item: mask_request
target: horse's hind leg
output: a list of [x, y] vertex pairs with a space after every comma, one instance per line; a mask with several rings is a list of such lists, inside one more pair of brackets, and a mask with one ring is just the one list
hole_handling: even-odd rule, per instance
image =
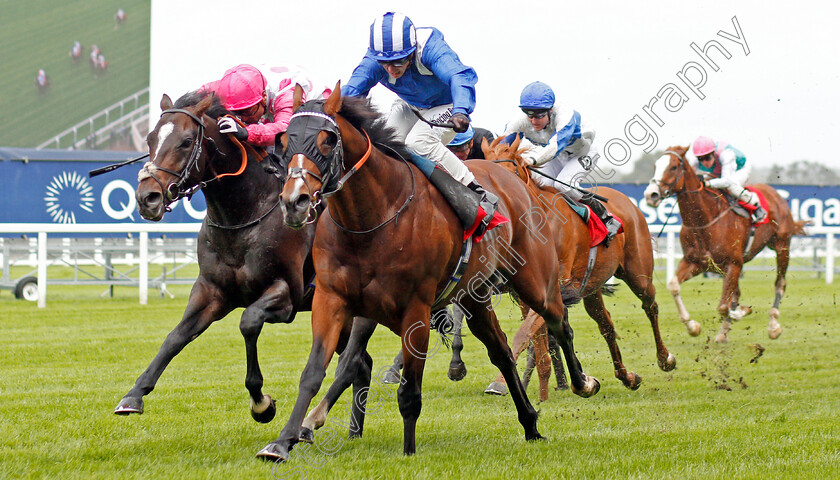
[[327, 415], [343, 392], [352, 384], [353, 388], [353, 396], [350, 414], [349, 438], [362, 437], [367, 396], [369, 390], [372, 370], [372, 359], [366, 350], [369, 341], [377, 325], [374, 321], [360, 317], [355, 317], [348, 342], [344, 352], [340, 355], [334, 381], [325, 396], [318, 405], [309, 412], [302, 423], [300, 440], [309, 443], [315, 443], [314, 431], [324, 425]]
[[259, 299], [244, 310], [240, 320], [240, 331], [244, 339], [246, 348], [246, 376], [245, 385], [249, 392], [251, 416], [259, 423], [268, 423], [274, 418], [276, 411], [275, 401], [268, 395], [262, 393], [263, 378], [259, 365], [257, 345], [258, 338], [265, 323], [289, 323], [293, 318], [295, 313], [291, 298], [288, 284], [284, 281], [278, 281]]
[[654, 337], [657, 354], [657, 359], [659, 368], [664, 371], [672, 371], [676, 366], [676, 359], [667, 349], [662, 340], [658, 320], [658, 305], [655, 298], [656, 291], [652, 279], [652, 264], [647, 274], [641, 273], [636, 273], [635, 269], [628, 267], [627, 272], [622, 274], [622, 278], [637, 298], [641, 300], [643, 309], [650, 322]]
[[471, 331], [486, 347], [491, 363], [499, 369], [507, 383], [508, 388], [517, 410], [519, 422], [524, 428], [526, 440], [535, 440], [543, 438], [537, 429], [537, 422], [538, 414], [529, 401], [516, 369], [516, 364], [504, 333], [501, 329], [494, 311], [488, 309], [488, 305], [471, 301], [467, 307], [468, 312], [472, 313], [467, 322]]
[[554, 370], [555, 378], [557, 385], [556, 390], [568, 390], [569, 388], [566, 377], [563, 362], [561, 356], [561, 350], [556, 339], [550, 331], [547, 335], [549, 353]]
[[688, 262], [684, 257], [679, 263], [675, 275], [668, 281], [667, 286], [675, 301], [680, 319], [691, 336], [698, 336], [701, 331], [701, 327], [699, 323], [691, 319], [689, 314], [681, 298], [681, 284], [700, 273], [702, 269], [699, 265]]
[[786, 289], [786, 273], [789, 262], [789, 254], [790, 238], [784, 239], [777, 239], [775, 243], [777, 266], [777, 275], [775, 283], [775, 297], [773, 306], [770, 310], [769, 314], [768, 333], [769, 338], [774, 339], [778, 338], [782, 332], [782, 328], [778, 321], [780, 314], [779, 306]]
[[[515, 363], [521, 354], [530, 344], [535, 330], [538, 326], [534, 324], [539, 317], [534, 311], [524, 307], [523, 312], [523, 321], [513, 338], [512, 353]], [[499, 373], [497, 377], [488, 386], [484, 392], [488, 394], [503, 395], [507, 395], [507, 386], [503, 374]]]
[[451, 313], [454, 325], [453, 333], [452, 352], [452, 356], [448, 372], [448, 378], [453, 381], [459, 381], [465, 378], [467, 373], [466, 367], [461, 357], [461, 353], [463, 349], [462, 331], [464, 316], [463, 312], [457, 308], [453, 308]]
[[224, 317], [232, 309], [222, 300], [223, 296], [216, 288], [201, 277], [198, 278], [191, 291], [187, 307], [181, 321], [166, 337], [158, 352], [148, 367], [137, 379], [134, 386], [121, 400], [113, 413], [120, 415], [127, 415], [131, 413], [142, 414], [144, 409], [143, 397], [152, 391], [163, 372], [173, 358], [188, 344], [202, 333], [214, 322]]
[[616, 341], [616, 333], [608, 311], [604, 305], [602, 295], [600, 291], [596, 291], [583, 299], [584, 305], [588, 315], [595, 320], [598, 325], [600, 331], [608, 346], [613, 361], [615, 376], [628, 388], [632, 390], [638, 389], [642, 381], [641, 377], [631, 371], [627, 370], [623, 363], [620, 351]]
[[403, 353], [401, 349], [394, 358], [393, 364], [384, 372], [381, 379], [382, 383], [387, 384], [399, 384], [401, 379], [400, 372], [402, 371], [404, 364], [403, 357]]

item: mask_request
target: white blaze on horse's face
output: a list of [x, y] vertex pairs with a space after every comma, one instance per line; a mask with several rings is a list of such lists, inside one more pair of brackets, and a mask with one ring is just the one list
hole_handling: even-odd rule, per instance
[[647, 204], [655, 208], [661, 202], [662, 198], [659, 181], [660, 182], [664, 174], [670, 163], [670, 155], [665, 154], [655, 162], [655, 170], [654, 175], [644, 193]]
[[[304, 176], [301, 175], [296, 178], [294, 186], [294, 190], [291, 197], [293, 199], [299, 198], [301, 191], [305, 184]], [[304, 168], [304, 162], [305, 158], [303, 154], [298, 154], [293, 157], [298, 161], [296, 167], [302, 169]]]
[[168, 122], [160, 127], [158, 130], [158, 138], [157, 147], [154, 156], [156, 159], [160, 153], [161, 148], [168, 136], [172, 133], [174, 129], [174, 125], [172, 122]]

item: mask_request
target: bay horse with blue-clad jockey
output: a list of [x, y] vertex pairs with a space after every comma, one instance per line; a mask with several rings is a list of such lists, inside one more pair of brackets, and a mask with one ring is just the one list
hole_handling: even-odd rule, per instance
[[788, 267], [790, 242], [793, 235], [804, 234], [805, 221], [794, 221], [786, 201], [770, 185], [756, 184], [748, 186], [766, 199], [767, 218], [753, 226], [750, 214], [736, 214], [737, 205], [729, 201], [721, 191], [706, 187], [686, 158], [688, 147], [674, 146], [668, 148], [662, 157], [656, 161], [654, 176], [645, 191], [645, 197], [648, 204], [655, 207], [665, 198], [675, 194], [682, 219], [680, 234], [683, 256], [677, 268], [675, 276], [668, 281], [668, 287], [675, 300], [680, 318], [691, 335], [699, 335], [701, 326], [692, 319], [681, 298], [679, 285], [701, 272], [710, 271], [723, 274], [723, 291], [717, 310], [721, 321], [721, 328], [715, 339], [716, 342], [727, 342], [732, 323], [751, 313], [751, 307], [740, 305], [739, 278], [744, 264], [752, 259], [767, 246], [775, 251], [777, 268], [774, 303], [769, 313], [768, 336], [773, 340], [781, 336], [782, 328], [778, 321], [780, 314], [779, 306], [786, 287], [785, 275]]
[[[323, 200], [327, 205], [316, 231], [313, 255], [317, 276], [312, 318], [313, 341], [310, 356], [301, 376], [299, 395], [287, 423], [279, 437], [258, 453], [258, 457], [284, 462], [300, 436], [305, 413], [321, 384], [341, 332], [353, 327], [345, 354], [351, 360], [363, 350], [378, 323], [401, 336], [404, 359], [403, 381], [398, 390], [399, 409], [404, 421], [403, 453], [415, 453], [415, 431], [422, 404], [421, 385], [429, 341], [431, 311], [454, 301], [466, 314], [471, 332], [486, 345], [491, 362], [505, 374], [527, 441], [542, 438], [536, 426], [537, 414], [521, 385], [511, 353], [490, 302], [494, 287], [490, 279], [500, 274], [518, 294], [520, 299], [542, 315], [562, 346], [573, 390], [583, 397], [594, 395], [600, 387], [596, 379], [585, 375], [575, 352], [560, 283], [555, 247], [542, 241], [518, 219], [539, 204], [515, 175], [485, 160], [466, 163], [481, 184], [499, 197], [498, 213], [514, 220], [491, 229], [480, 242], [465, 244], [462, 223], [441, 194], [408, 159], [410, 155], [366, 98], [342, 98], [338, 85], [327, 100], [309, 101], [297, 110], [281, 140], [290, 175], [282, 194], [287, 224], [301, 227], [312, 214], [312, 207]], [[440, 298], [462, 258], [466, 244], [472, 251], [457, 287]], [[340, 370], [333, 385], [344, 386], [359, 362], [349, 361]], [[355, 314], [373, 319], [351, 321]], [[547, 225], [537, 232], [549, 237]]]
[[[159, 221], [174, 201], [202, 190], [207, 204], [207, 214], [198, 233], [197, 251], [199, 275], [192, 288], [182, 320], [167, 336], [154, 359], [115, 409], [116, 414], [144, 413], [143, 397], [152, 391], [165, 368], [178, 353], [212, 324], [237, 308], [244, 308], [239, 328], [245, 340], [247, 366], [245, 383], [251, 400], [251, 415], [259, 422], [269, 422], [275, 414], [274, 399], [262, 393], [263, 379], [258, 362], [257, 340], [265, 323], [288, 323], [294, 319], [296, 312], [309, 309], [312, 288], [307, 287], [314, 275], [310, 254], [316, 225], [310, 223], [296, 230], [285, 226], [279, 196], [282, 184], [278, 165], [271, 165], [262, 148], [242, 144], [231, 135], [220, 134], [216, 119], [228, 113], [216, 97], [205, 92], [190, 92], [173, 104], [165, 94], [160, 104], [163, 114], [147, 138], [151, 157], [140, 173], [136, 196], [140, 213], [146, 219]], [[365, 387], [370, 381], [370, 371], [362, 380]]]

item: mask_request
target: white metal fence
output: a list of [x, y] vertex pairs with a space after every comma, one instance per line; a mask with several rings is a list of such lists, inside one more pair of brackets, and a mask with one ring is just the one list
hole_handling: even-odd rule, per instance
[[[145, 224], [123, 223], [121, 224], [0, 224], [0, 235], [17, 234], [26, 234], [37, 235], [37, 243], [33, 248], [37, 250], [33, 262], [37, 267], [38, 306], [45, 307], [48, 281], [47, 270], [49, 263], [47, 249], [47, 235], [62, 237], [83, 234], [137, 234], [136, 253], [129, 253], [124, 260], [134, 262], [138, 267], [139, 302], [146, 305], [148, 299], [150, 250], [156, 247], [149, 242], [149, 234], [183, 233], [196, 234], [201, 226], [197, 223], [179, 224]], [[838, 254], [835, 236], [840, 234], [840, 227], [807, 227], [809, 237], [795, 237], [790, 257], [810, 260], [815, 258], [818, 262], [810, 263], [808, 269], [824, 272], [826, 284], [832, 284], [835, 272], [835, 258]], [[666, 279], [670, 279], [674, 274], [677, 261], [682, 257], [677, 236], [681, 227], [677, 225], [668, 225], [663, 229], [664, 245], [660, 244], [655, 254], [658, 259], [665, 259]], [[759, 257], [772, 258], [774, 253], [766, 249]], [[651, 227], [654, 234], [658, 233], [660, 227]], [[817, 265], [823, 257], [825, 261], [823, 265]]]

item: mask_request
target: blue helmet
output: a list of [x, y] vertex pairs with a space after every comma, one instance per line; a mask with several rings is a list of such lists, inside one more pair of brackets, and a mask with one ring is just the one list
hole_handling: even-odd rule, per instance
[[454, 147], [466, 144], [471, 140], [472, 140], [475, 134], [473, 127], [470, 125], [466, 131], [458, 134], [446, 145], [449, 147]]
[[375, 19], [370, 28], [370, 43], [368, 54], [378, 61], [390, 61], [405, 58], [416, 50], [416, 35], [415, 28], [410, 19], [401, 13], [388, 12], [381, 17]]
[[547, 84], [537, 81], [526, 86], [523, 90], [520, 96], [520, 103], [519, 107], [522, 109], [548, 109], [552, 108], [555, 102], [555, 96], [553, 90]]

